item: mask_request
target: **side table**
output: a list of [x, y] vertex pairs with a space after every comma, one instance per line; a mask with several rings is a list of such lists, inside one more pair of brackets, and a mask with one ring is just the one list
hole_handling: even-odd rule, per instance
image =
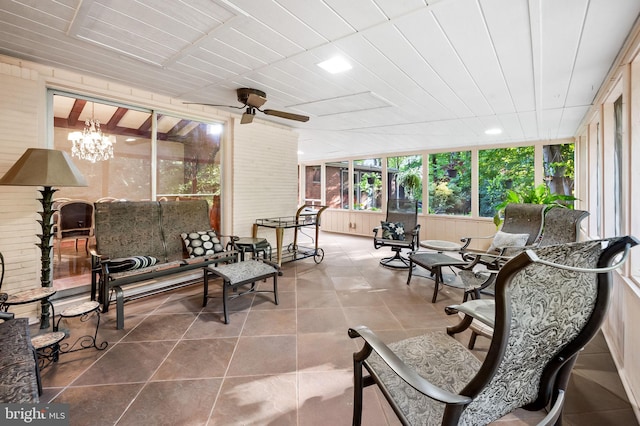
[[48, 332], [37, 335], [31, 338], [31, 342], [34, 349], [36, 351], [38, 367], [41, 370], [53, 362], [57, 362], [59, 358], [60, 348], [60, 343], [67, 335], [63, 332], [56, 331], [52, 332]]
[[88, 301], [76, 306], [70, 307], [61, 312], [60, 316], [54, 328], [54, 332], [58, 332], [60, 321], [64, 318], [71, 318], [80, 317], [81, 322], [88, 322], [92, 317], [96, 317], [96, 326], [93, 335], [85, 335], [80, 337], [71, 345], [67, 344], [61, 345], [59, 352], [62, 353], [68, 353], [90, 348], [94, 348], [98, 350], [104, 350], [109, 343], [105, 341], [98, 345], [97, 342], [97, 338], [100, 322], [100, 316], [99, 303], [96, 301]]
[[433, 250], [438, 252], [451, 251], [455, 252], [462, 250], [462, 245], [454, 242], [442, 240], [423, 240], [419, 243], [421, 247]]
[[44, 305], [48, 305], [50, 310], [50, 316], [42, 315], [40, 328], [45, 329], [49, 327], [49, 318], [55, 318], [55, 312], [53, 304], [50, 302], [49, 298], [55, 294], [56, 290], [51, 287], [41, 287], [32, 289], [25, 290], [9, 295], [2, 305], [2, 310], [7, 312], [9, 307], [13, 305], [19, 305], [37, 302], [39, 301]]
[[242, 237], [234, 240], [233, 244], [237, 247], [240, 253], [240, 257], [241, 261], [245, 261], [245, 253], [252, 253], [254, 258], [261, 253], [263, 258], [271, 260], [271, 246], [267, 239], [263, 238]]

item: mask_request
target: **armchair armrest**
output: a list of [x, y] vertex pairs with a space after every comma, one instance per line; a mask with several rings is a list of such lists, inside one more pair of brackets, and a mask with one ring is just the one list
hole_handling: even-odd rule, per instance
[[465, 252], [468, 247], [474, 239], [490, 239], [494, 238], [495, 235], [491, 235], [489, 236], [474, 236], [462, 237], [460, 240], [463, 244], [460, 250], [460, 252]]
[[[431, 383], [418, 374], [401, 360], [394, 352], [377, 337], [375, 333], [365, 326], [360, 326], [348, 329], [348, 333], [351, 338], [362, 337], [365, 342], [365, 349], [371, 349], [375, 350], [385, 363], [403, 380], [418, 391], [431, 398], [438, 401], [449, 404], [466, 405], [472, 401], [471, 397], [455, 394], [445, 390]], [[368, 350], [368, 355], [372, 351]]]

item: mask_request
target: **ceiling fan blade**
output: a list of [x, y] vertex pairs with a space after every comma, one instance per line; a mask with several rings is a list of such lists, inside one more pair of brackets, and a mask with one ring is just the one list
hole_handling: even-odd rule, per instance
[[310, 118], [307, 116], [281, 111], [268, 109], [266, 109], [262, 111], [262, 112], [267, 115], [277, 116], [277, 117], [298, 121], [303, 122], [307, 122]]
[[245, 113], [243, 113], [240, 123], [241, 124], [247, 124], [252, 123], [253, 120], [255, 116], [255, 111], [252, 107], [248, 107]]
[[213, 104], [197, 102], [183, 102], [183, 104], [191, 104], [208, 106], [217, 107], [231, 108], [238, 109], [243, 109], [246, 107], [242, 106], [236, 106], [217, 104]]
[[266, 97], [264, 97], [254, 93], [249, 93], [246, 102], [247, 105], [253, 107], [259, 108], [267, 101]]

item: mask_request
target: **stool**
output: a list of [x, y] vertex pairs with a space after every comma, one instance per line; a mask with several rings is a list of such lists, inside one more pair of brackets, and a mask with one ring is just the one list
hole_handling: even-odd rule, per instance
[[[223, 301], [224, 321], [225, 325], [229, 323], [227, 306], [227, 301], [246, 294], [262, 292], [272, 292], [274, 295], [274, 302], [278, 306], [277, 283], [277, 277], [280, 273], [278, 267], [259, 260], [253, 260], [253, 259], [230, 264], [218, 266], [210, 265], [204, 268], [204, 286], [203, 307], [207, 305], [208, 299], [208, 282], [211, 275], [222, 278], [223, 282]], [[268, 278], [273, 278], [273, 291], [265, 290], [257, 291], [255, 283], [260, 280], [265, 280]], [[247, 284], [251, 284], [250, 289], [228, 297], [228, 289], [232, 289], [236, 292], [239, 287]]]
[[233, 243], [237, 248], [240, 253], [240, 257], [241, 261], [245, 261], [245, 252], [251, 252], [254, 258], [262, 254], [262, 258], [271, 260], [271, 246], [269, 242], [264, 238], [241, 237], [233, 241]]
[[42, 369], [49, 365], [53, 362], [57, 362], [59, 358], [60, 348], [59, 342], [63, 340], [67, 335], [63, 332], [55, 331], [53, 332], [48, 332], [37, 335], [31, 338], [32, 345], [37, 355], [38, 368]]
[[80, 322], [85, 322], [94, 316], [97, 318], [95, 331], [93, 336], [87, 335], [80, 337], [71, 345], [66, 344], [58, 350], [61, 353], [68, 353], [90, 348], [94, 348], [98, 350], [104, 350], [109, 343], [105, 341], [98, 345], [97, 344], [97, 337], [100, 321], [99, 303], [96, 301], [89, 301], [76, 306], [70, 307], [64, 310], [61, 314], [54, 328], [54, 331], [58, 331], [60, 321], [64, 318], [69, 318], [80, 317]]

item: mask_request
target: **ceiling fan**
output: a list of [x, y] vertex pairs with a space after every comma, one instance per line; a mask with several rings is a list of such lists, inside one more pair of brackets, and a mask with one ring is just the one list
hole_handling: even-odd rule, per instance
[[303, 122], [307, 122], [310, 118], [307, 116], [281, 111], [269, 109], [261, 109], [267, 100], [265, 92], [256, 89], [248, 88], [237, 88], [237, 100], [244, 105], [242, 106], [237, 106], [213, 104], [193, 102], [184, 102], [184, 104], [195, 104], [219, 107], [226, 107], [246, 110], [241, 117], [241, 124], [251, 123], [255, 117], [256, 111], [260, 111], [266, 115], [270, 115], [282, 118]]

